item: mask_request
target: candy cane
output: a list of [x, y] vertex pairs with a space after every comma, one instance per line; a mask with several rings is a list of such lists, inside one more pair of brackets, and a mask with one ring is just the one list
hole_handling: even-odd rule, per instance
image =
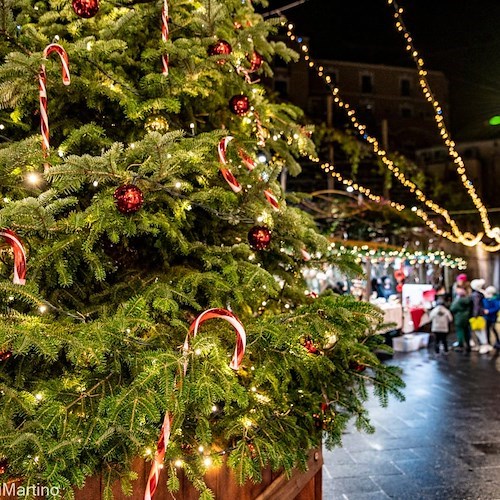
[[[48, 156], [48, 152], [50, 148], [49, 133], [49, 128], [47, 110], [46, 70], [45, 66], [42, 62], [39, 73], [39, 97], [41, 122], [42, 150], [45, 157]], [[49, 55], [55, 52], [59, 55], [62, 66], [62, 80], [64, 85], [69, 85], [70, 83], [69, 61], [68, 56], [63, 47], [57, 44], [49, 44], [44, 50], [42, 54], [43, 58], [47, 59]]]
[[261, 147], [265, 146], [265, 134], [260, 117], [258, 113], [254, 111], [255, 120], [257, 132], [256, 134], [258, 141], [258, 145]]
[[[222, 174], [224, 178], [234, 192], [239, 192], [243, 189], [237, 180], [230, 170], [226, 167], [228, 163], [227, 158], [227, 150], [228, 144], [235, 138], [231, 136], [227, 136], [220, 140], [218, 147], [219, 162], [225, 166], [220, 168]], [[255, 162], [243, 149], [239, 148], [238, 153], [243, 164], [251, 172], [256, 166]], [[264, 190], [263, 192], [266, 199], [270, 204], [274, 210], [279, 211], [279, 203], [277, 197], [269, 190]], [[262, 181], [261, 176], [258, 180]]]
[[0, 232], [0, 237], [2, 237], [6, 243], [10, 245], [13, 251], [14, 257], [14, 272], [13, 283], [23, 285], [25, 284], [26, 270], [26, 255], [22, 241], [17, 235], [16, 233], [8, 229], [2, 229]]
[[303, 258], [304, 262], [305, 260], [306, 262], [311, 260], [311, 256], [307, 250], [305, 249], [307, 248], [301, 248], [301, 254]]
[[[221, 166], [220, 170], [224, 178], [231, 188], [235, 193], [239, 192], [243, 189], [232, 173], [229, 169], [222, 167]], [[227, 136], [220, 140], [218, 146], [218, 150], [219, 160], [222, 165], [226, 166], [228, 162], [226, 154], [228, 145], [231, 140], [233, 140], [233, 136]]]
[[[162, 41], [167, 42], [169, 38], [169, 30], [168, 21], [169, 19], [168, 4], [167, 0], [164, 0], [162, 11]], [[169, 70], [169, 63], [168, 54], [164, 54], [162, 57], [163, 75], [168, 76]]]
[[[183, 351], [185, 355], [189, 352], [189, 340], [190, 336], [196, 336], [201, 325], [206, 321], [210, 319], [223, 319], [231, 324], [234, 328], [237, 334], [237, 339], [235, 351], [230, 366], [234, 370], [238, 370], [240, 366], [245, 352], [246, 344], [246, 333], [243, 325], [237, 317], [232, 313], [224, 309], [213, 308], [201, 313], [191, 325], [184, 342]], [[154, 460], [149, 475], [145, 493], [144, 500], [151, 500], [157, 488], [167, 446], [168, 446], [171, 430], [171, 425], [173, 417], [168, 411], [165, 416], [160, 435]], [[186, 357], [184, 364], [183, 375], [186, 375], [188, 361]]]
[[144, 500], [151, 500], [158, 486], [160, 473], [163, 467], [163, 463], [165, 454], [169, 441], [171, 430], [171, 424], [172, 418], [171, 414], [167, 412], [165, 416], [158, 442], [154, 460], [151, 468], [146, 487], [144, 498]]
[[[232, 313], [224, 309], [214, 308], [201, 313], [191, 325], [187, 335], [186, 336], [183, 348], [185, 355], [189, 350], [189, 338], [192, 334], [193, 338], [197, 335], [199, 328], [204, 322], [210, 319], [223, 319], [231, 324], [235, 329], [237, 336], [237, 340], [234, 354], [230, 366], [233, 370], [238, 370], [240, 366], [245, 352], [246, 342], [246, 335], [244, 327], [238, 318]], [[187, 358], [184, 365], [184, 375], [186, 374], [187, 368]]]

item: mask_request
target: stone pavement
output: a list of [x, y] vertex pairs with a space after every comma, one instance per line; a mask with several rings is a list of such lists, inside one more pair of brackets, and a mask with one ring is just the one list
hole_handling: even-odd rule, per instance
[[323, 500], [429, 499], [452, 500], [478, 499], [500, 500], [500, 358], [497, 353], [485, 355], [450, 352], [448, 356], [437, 356], [425, 349], [416, 352], [396, 353], [390, 362], [399, 366], [404, 370], [406, 402], [398, 402], [392, 398], [387, 408], [379, 407], [376, 398], [367, 403], [377, 432], [371, 435], [359, 433], [353, 427], [345, 434], [342, 448], [331, 451], [324, 449]]

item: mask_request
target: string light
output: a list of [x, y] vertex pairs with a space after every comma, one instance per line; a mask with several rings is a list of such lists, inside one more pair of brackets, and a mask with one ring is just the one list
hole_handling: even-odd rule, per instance
[[[352, 126], [357, 130], [360, 135], [371, 147], [374, 152], [402, 185], [406, 187], [415, 195], [417, 199], [446, 221], [452, 232], [440, 230], [435, 223], [429, 220], [427, 214], [419, 208], [414, 212], [437, 234], [450, 240], [468, 247], [473, 247], [481, 243], [481, 247], [490, 252], [496, 251], [497, 246], [491, 246], [480, 242], [485, 234], [481, 232], [475, 235], [468, 232], [462, 233], [455, 220], [451, 218], [449, 212], [432, 200], [427, 198], [414, 182], [408, 179], [395, 163], [387, 156], [387, 152], [381, 147], [377, 139], [366, 132], [366, 126], [358, 120], [355, 110], [351, 108], [350, 104], [340, 97], [340, 89], [331, 82], [331, 77], [323, 75], [324, 68], [312, 61], [308, 54], [309, 50], [305, 42], [300, 47], [304, 55], [304, 59], [309, 62], [309, 67], [314, 68], [319, 76], [324, 80], [334, 97], [333, 101], [340, 108], [344, 109], [351, 121]], [[294, 26], [290, 23], [288, 27], [287, 35], [292, 41], [296, 38], [293, 32]], [[363, 187], [364, 192], [357, 189], [354, 183], [352, 188], [364, 194], [370, 190]], [[499, 237], [498, 233], [490, 231], [494, 235], [497, 242]], [[380, 197], [374, 196], [373, 201], [380, 202]], [[326, 164], [332, 171], [334, 167]], [[392, 204], [397, 205], [393, 202], [388, 202], [395, 208]], [[320, 160], [310, 157], [314, 161]], [[324, 170], [328, 172], [329, 168]]]
[[456, 150], [454, 141], [452, 141], [443, 116], [443, 111], [441, 106], [430, 86], [427, 77], [428, 73], [424, 66], [424, 61], [413, 43], [413, 39], [406, 26], [402, 17], [403, 9], [399, 6], [395, 0], [387, 0], [388, 5], [392, 5], [394, 9], [394, 20], [396, 29], [404, 37], [406, 45], [405, 48], [416, 64], [419, 74], [419, 84], [422, 92], [427, 101], [433, 106], [434, 112], [434, 119], [436, 123], [441, 137], [448, 150], [448, 152], [455, 165], [456, 170], [463, 185], [467, 191], [479, 213], [486, 235], [500, 243], [499, 235], [492, 228], [488, 216], [488, 212], [481, 199], [477, 193], [472, 181], [467, 177], [464, 161]]
[[[459, 238], [455, 236], [449, 231], [444, 231], [438, 227], [434, 221], [430, 220], [427, 213], [420, 208], [416, 208], [414, 212], [434, 233], [447, 239], [455, 243], [460, 243], [466, 246], [474, 246], [478, 244], [483, 234], [476, 236], [476, 239], [472, 239], [474, 236], [469, 233], [465, 233], [463, 238]], [[353, 191], [357, 191], [376, 203], [380, 203], [382, 199], [381, 197], [372, 193], [370, 189], [352, 181], [352, 180], [343, 178], [342, 175], [335, 171], [333, 166], [328, 163], [324, 163], [320, 166], [325, 172], [329, 172], [332, 176], [345, 185], [351, 187]], [[398, 211], [402, 211], [406, 209], [405, 205], [389, 200], [384, 200], [387, 204]], [[317, 158], [311, 159], [316, 162], [321, 161]]]
[[420, 264], [425, 263], [437, 264], [443, 267], [449, 267], [453, 269], [464, 270], [468, 267], [465, 259], [447, 254], [442, 250], [428, 251], [411, 251], [404, 248], [394, 249], [396, 248], [371, 248], [367, 245], [359, 246], [349, 246], [343, 243], [338, 247], [336, 242], [330, 243], [330, 252], [337, 255], [351, 255], [357, 258], [369, 258], [373, 262], [389, 262], [398, 259], [410, 260]]
[[31, 172], [26, 175], [26, 181], [30, 184], [35, 186], [41, 182], [41, 177], [39, 173], [35, 172]]

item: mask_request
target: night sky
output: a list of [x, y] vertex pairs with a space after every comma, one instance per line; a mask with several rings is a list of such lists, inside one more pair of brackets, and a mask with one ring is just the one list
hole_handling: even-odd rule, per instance
[[[444, 71], [450, 82], [453, 129], [458, 139], [468, 139], [500, 137], [500, 126], [492, 127], [487, 125], [488, 118], [500, 112], [500, 0], [400, 0], [399, 5], [405, 9], [404, 20], [428, 68]], [[305, 3], [283, 13], [296, 25], [296, 33], [310, 37], [312, 56], [373, 63], [400, 65], [412, 67], [413, 63], [404, 48], [403, 39], [394, 28], [392, 7], [388, 6], [386, 0], [309, 0]], [[294, 0], [271, 0], [267, 10], [272, 10], [292, 2]]]

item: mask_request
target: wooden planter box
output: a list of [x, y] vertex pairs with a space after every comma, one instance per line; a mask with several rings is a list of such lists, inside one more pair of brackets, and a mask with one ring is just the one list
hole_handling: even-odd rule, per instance
[[[215, 495], [216, 500], [322, 500], [322, 471], [323, 459], [321, 449], [315, 449], [310, 452], [308, 462], [308, 469], [305, 473], [295, 470], [289, 480], [282, 472], [272, 472], [268, 466], [262, 473], [263, 478], [262, 482], [257, 484], [248, 481], [242, 486], [238, 486], [231, 469], [225, 467], [215, 468], [207, 472], [205, 479], [207, 484]], [[116, 500], [143, 500], [145, 489], [150, 468], [150, 464], [139, 458], [134, 464], [134, 469], [138, 474], [138, 478], [133, 484], [133, 492], [131, 496], [125, 496], [122, 492], [118, 481], [113, 487], [113, 493]], [[179, 474], [180, 490], [174, 495], [168, 492], [164, 473], [161, 478], [153, 500], [198, 500], [199, 494], [181, 472]], [[101, 500], [103, 489], [101, 476], [95, 476], [87, 479], [83, 489], [75, 491], [75, 500]], [[0, 495], [1, 500], [12, 500], [17, 497], [4, 496]]]
[[[321, 449], [311, 451], [308, 462], [308, 469], [304, 474], [297, 470], [288, 481], [283, 473], [277, 472], [273, 473], [269, 467], [262, 472], [263, 480], [258, 485], [248, 481], [242, 486], [238, 486], [232, 471], [226, 467], [215, 468], [207, 472], [205, 479], [208, 486], [214, 493], [217, 500], [274, 500], [278, 499], [295, 500], [321, 500], [322, 494], [322, 467], [323, 461]], [[159, 485], [153, 500], [198, 500], [199, 494], [181, 472], [179, 476], [180, 484], [180, 490], [174, 495], [168, 492], [164, 475], [160, 476]], [[131, 497], [123, 496], [119, 482], [113, 486], [113, 493], [116, 500], [143, 500], [146, 484], [150, 469], [150, 464], [138, 459], [133, 468], [138, 474], [138, 478], [133, 485], [133, 493]], [[76, 492], [75, 500], [100, 500], [102, 496], [102, 482], [100, 476], [88, 479], [84, 488]]]

